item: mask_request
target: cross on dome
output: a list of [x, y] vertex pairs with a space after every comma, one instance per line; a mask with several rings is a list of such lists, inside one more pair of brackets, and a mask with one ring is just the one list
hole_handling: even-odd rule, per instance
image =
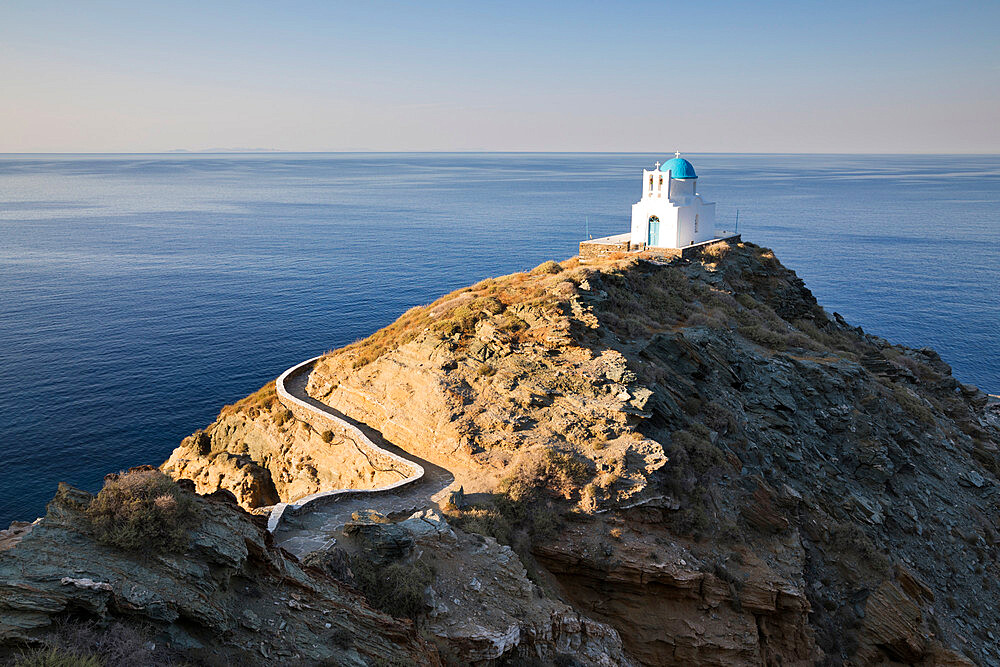
[[681, 153], [679, 151], [675, 151], [675, 158], [680, 158]]

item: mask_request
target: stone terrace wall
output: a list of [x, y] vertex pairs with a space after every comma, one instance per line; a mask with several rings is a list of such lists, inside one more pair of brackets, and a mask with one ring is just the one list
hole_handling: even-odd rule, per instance
[[617, 252], [628, 252], [630, 249], [630, 234], [621, 234], [584, 241], [579, 244], [579, 255], [581, 259], [600, 257]]
[[630, 244], [628, 234], [625, 234], [580, 242], [579, 257], [584, 260], [602, 257], [615, 253], [642, 252], [651, 257], [667, 259], [696, 257], [707, 246], [722, 241], [737, 243], [741, 241], [741, 236], [737, 234], [713, 239], [681, 248], [648, 248], [643, 244]]

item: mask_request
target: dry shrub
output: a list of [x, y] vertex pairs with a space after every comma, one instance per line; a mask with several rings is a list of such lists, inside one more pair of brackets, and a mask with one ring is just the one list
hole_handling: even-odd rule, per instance
[[62, 620], [56, 622], [53, 629], [43, 640], [46, 646], [23, 656], [13, 663], [19, 667], [134, 667], [163, 667], [182, 663], [177, 654], [164, 647], [163, 642], [152, 641], [152, 631], [148, 627], [128, 625], [116, 621], [107, 626], [93, 621]]
[[102, 662], [92, 655], [85, 655], [53, 648], [43, 648], [24, 653], [12, 663], [12, 667], [103, 667]]
[[725, 241], [718, 241], [720, 242], [713, 243], [705, 247], [702, 252], [704, 256], [717, 261], [723, 259], [730, 249], [730, 244]]
[[531, 270], [530, 274], [535, 275], [556, 274], [561, 272], [563, 268], [560, 264], [552, 260], [548, 260]]
[[150, 552], [165, 551], [179, 551], [188, 544], [188, 531], [196, 522], [195, 500], [163, 473], [149, 466], [142, 466], [123, 473], [107, 475], [102, 489], [86, 509], [86, 515], [98, 541], [104, 544], [131, 551], [141, 550]]
[[595, 306], [601, 320], [616, 333], [634, 338], [669, 329], [678, 324], [687, 316], [689, 304], [708, 292], [707, 288], [694, 286], [681, 270], [675, 267], [661, 267], [649, 273], [607, 271], [602, 274], [600, 286], [609, 296]]
[[721, 318], [718, 311], [713, 311], [709, 312], [697, 312], [690, 316], [684, 324], [688, 327], [706, 327], [714, 329], [723, 329], [727, 328], [727, 321], [724, 317], [724, 313]]
[[512, 473], [504, 478], [498, 485], [498, 491], [517, 502], [536, 495], [540, 491], [546, 491], [569, 500], [581, 485], [590, 475], [590, 470], [585, 462], [576, 458], [571, 454], [557, 452], [551, 449], [536, 449], [522, 458]]
[[287, 421], [293, 417], [293, 413], [289, 410], [285, 409], [281, 409], [275, 413], [272, 418], [275, 424], [280, 427], [284, 425]]
[[418, 559], [412, 562], [395, 562], [388, 565], [376, 565], [368, 555], [361, 553], [349, 555], [350, 567], [354, 582], [373, 606], [395, 617], [413, 618], [424, 609], [424, 591], [433, 579], [433, 569], [425, 562]]
[[330, 443], [334, 438], [334, 433], [330, 430], [323, 430], [320, 436], [324, 443]]
[[531, 541], [550, 538], [557, 533], [562, 523], [562, 517], [553, 501], [553, 495], [569, 500], [590, 475], [588, 465], [570, 455], [547, 450], [537, 450], [522, 458], [511, 474], [501, 480], [493, 497], [488, 501], [451, 514], [449, 518], [464, 531], [492, 537], [502, 544], [511, 545], [520, 553], [529, 553]]

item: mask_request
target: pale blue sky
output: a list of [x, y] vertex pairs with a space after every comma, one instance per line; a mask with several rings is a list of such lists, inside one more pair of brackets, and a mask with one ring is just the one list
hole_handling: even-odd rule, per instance
[[363, 2], [60, 2], [7, 0], [0, 5], [0, 152], [134, 152], [221, 147], [262, 147], [287, 150], [502, 150], [749, 152], [1000, 152], [1000, 2], [605, 2], [437, 2], [415, 3]]

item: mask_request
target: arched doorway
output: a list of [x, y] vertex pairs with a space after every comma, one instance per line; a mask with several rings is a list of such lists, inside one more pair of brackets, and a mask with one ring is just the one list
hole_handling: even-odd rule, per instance
[[660, 224], [660, 220], [656, 215], [650, 217], [648, 221], [647, 240], [647, 246], [655, 247], [659, 246]]

